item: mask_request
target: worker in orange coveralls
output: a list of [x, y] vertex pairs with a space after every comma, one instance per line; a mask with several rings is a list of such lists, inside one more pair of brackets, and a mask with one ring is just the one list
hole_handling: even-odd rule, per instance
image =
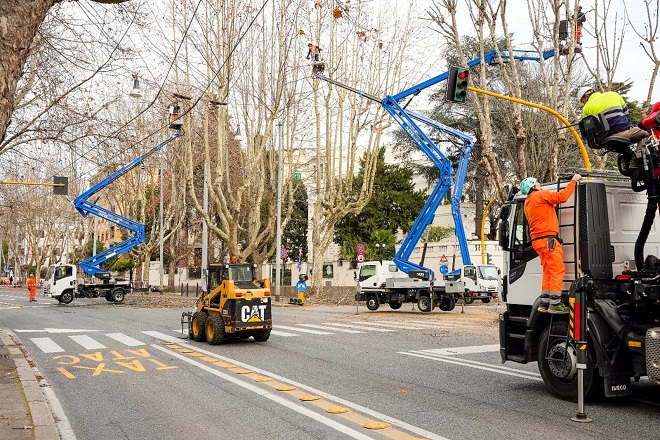
[[577, 183], [582, 177], [576, 173], [565, 188], [558, 192], [552, 192], [542, 189], [540, 184], [535, 177], [529, 177], [523, 180], [520, 185], [521, 193], [527, 195], [524, 208], [524, 212], [528, 222], [532, 242], [532, 246], [539, 256], [543, 270], [542, 289], [538, 311], [543, 313], [566, 314], [568, 310], [561, 300], [563, 278], [566, 271], [564, 263], [562, 244], [558, 236], [559, 226], [555, 209], [555, 205], [566, 202], [573, 193]]
[[32, 302], [36, 302], [36, 282], [34, 276], [34, 274], [30, 274], [29, 278], [27, 282], [27, 286], [29, 291], [29, 301]]

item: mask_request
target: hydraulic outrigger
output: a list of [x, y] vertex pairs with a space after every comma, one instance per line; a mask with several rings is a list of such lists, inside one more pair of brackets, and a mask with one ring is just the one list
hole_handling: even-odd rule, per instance
[[[451, 208], [455, 226], [455, 231], [459, 244], [463, 265], [471, 265], [471, 260], [459, 205], [471, 152], [474, 144], [473, 137], [419, 114], [405, 109], [413, 98], [425, 89], [448, 79], [449, 75], [448, 71], [396, 94], [381, 99], [375, 96], [326, 77], [321, 73], [317, 74], [316, 78], [353, 92], [361, 96], [378, 103], [394, 118], [408, 135], [429, 158], [440, 172], [440, 178], [423, 208], [401, 245], [393, 260], [401, 271], [410, 274], [411, 271], [424, 271], [419, 275], [433, 277], [433, 270], [409, 261], [410, 256], [425, 230], [432, 223], [436, 210], [452, 185]], [[540, 58], [537, 51], [524, 51], [514, 50], [492, 51], [467, 63], [468, 69], [483, 63], [494, 65], [505, 63], [511, 60], [531, 60], [538, 61], [547, 59], [555, 55], [554, 48], [542, 52]], [[463, 146], [454, 179], [452, 179], [452, 163], [441, 150], [415, 122], [421, 122], [462, 141]], [[410, 99], [402, 106], [398, 103], [406, 98]]]

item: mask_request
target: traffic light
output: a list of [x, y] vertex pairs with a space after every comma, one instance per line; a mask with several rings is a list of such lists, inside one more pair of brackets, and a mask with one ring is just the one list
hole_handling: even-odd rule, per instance
[[[64, 176], [53, 176], [53, 183], [59, 186], [54, 186], [53, 187], [53, 194], [58, 195], [68, 195], [68, 177]], [[58, 185], [62, 185], [64, 186], [60, 186]]]
[[487, 264], [492, 264], [492, 257], [491, 259], [492, 255], [490, 253], [486, 253], [487, 260]]
[[446, 95], [446, 101], [465, 103], [468, 87], [469, 70], [461, 67], [450, 67]]

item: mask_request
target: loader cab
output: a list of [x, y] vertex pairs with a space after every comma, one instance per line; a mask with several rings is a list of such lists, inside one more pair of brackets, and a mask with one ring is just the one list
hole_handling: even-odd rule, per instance
[[217, 264], [213, 265], [209, 265], [208, 276], [208, 290], [211, 291], [221, 285], [223, 281], [230, 280], [236, 283], [251, 283], [257, 279], [256, 274], [256, 265], [252, 264]]

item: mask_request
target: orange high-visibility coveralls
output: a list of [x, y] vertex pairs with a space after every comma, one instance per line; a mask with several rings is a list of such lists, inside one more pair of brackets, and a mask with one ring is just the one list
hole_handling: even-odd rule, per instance
[[30, 277], [27, 282], [27, 286], [29, 290], [29, 300], [32, 301], [36, 301], [36, 283], [35, 279], [33, 275], [30, 275]]
[[557, 240], [559, 229], [558, 219], [555, 210], [555, 205], [566, 202], [572, 194], [576, 186], [576, 181], [571, 180], [563, 190], [558, 192], [552, 192], [545, 190], [535, 190], [529, 193], [525, 202], [524, 211], [529, 225], [533, 248], [539, 255], [543, 270], [541, 302], [547, 305], [546, 298], [550, 298], [549, 304], [558, 304], [561, 298], [562, 282], [566, 271], [564, 263], [562, 244]]

